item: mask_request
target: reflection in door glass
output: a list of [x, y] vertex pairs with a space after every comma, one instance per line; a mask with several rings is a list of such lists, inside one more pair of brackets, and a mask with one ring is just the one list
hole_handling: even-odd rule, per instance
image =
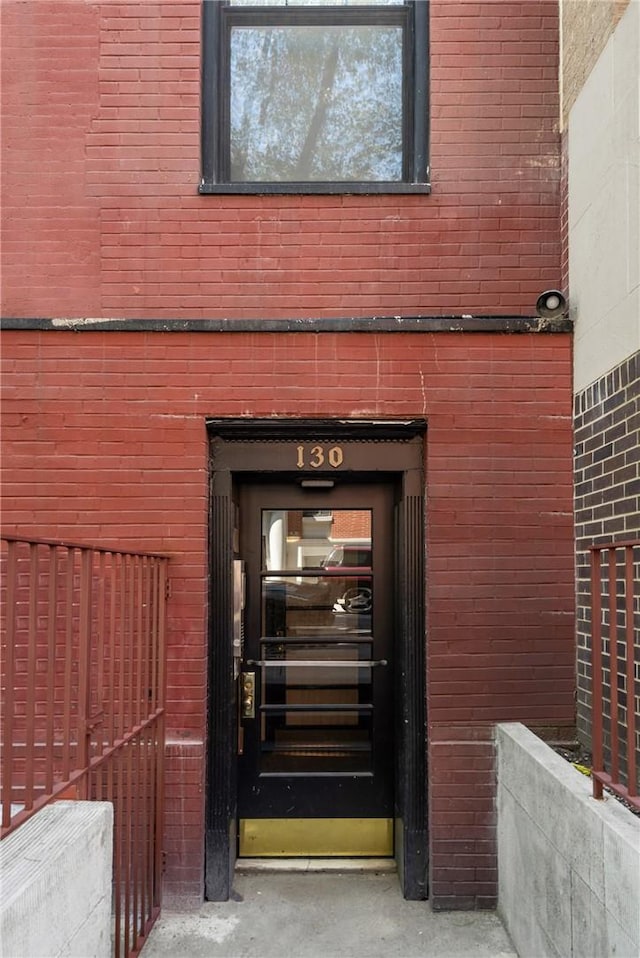
[[317, 509], [313, 510], [262, 510], [262, 568], [269, 571], [326, 569], [331, 570], [371, 568], [371, 510], [333, 510]]
[[261, 772], [274, 773], [368, 772], [371, 768], [372, 673], [371, 643], [282, 643], [264, 642], [263, 647], [261, 706]]
[[372, 566], [372, 525], [371, 510], [264, 510], [262, 514], [261, 670], [261, 774], [369, 774], [372, 768], [373, 676], [372, 612], [374, 601]]

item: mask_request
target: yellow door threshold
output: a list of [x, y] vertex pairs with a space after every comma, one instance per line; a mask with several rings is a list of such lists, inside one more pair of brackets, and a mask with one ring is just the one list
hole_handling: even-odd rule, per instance
[[321, 873], [325, 872], [342, 873], [365, 873], [369, 872], [384, 873], [397, 872], [396, 861], [392, 858], [278, 858], [273, 859], [261, 858], [239, 858], [236, 862], [236, 871], [243, 873], [257, 873], [294, 872]]
[[379, 858], [393, 855], [393, 819], [354, 818], [344, 819], [290, 818], [266, 819], [239, 819], [239, 852], [242, 857], [320, 858], [339, 857], [345, 859], [360, 857], [367, 858]]

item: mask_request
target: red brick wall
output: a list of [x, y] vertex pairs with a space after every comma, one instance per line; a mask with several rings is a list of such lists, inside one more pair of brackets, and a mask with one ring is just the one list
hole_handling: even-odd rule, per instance
[[[34, 332], [4, 334], [4, 526], [13, 531], [170, 551], [171, 555], [167, 882], [176, 898], [202, 893], [202, 799], [206, 664], [207, 415], [428, 417], [429, 660], [432, 892], [443, 903], [490, 904], [495, 894], [492, 723], [500, 718], [563, 726], [573, 721], [570, 342], [566, 335], [182, 334]], [[82, 0], [3, 0], [3, 314], [12, 316], [213, 318], [452, 314], [530, 314], [540, 291], [560, 284], [557, 65], [557, 7], [553, 0], [468, 3], [431, 0], [431, 158], [433, 190], [431, 196], [199, 196], [200, 4], [196, 0], [87, 3]]]
[[327, 316], [433, 313], [530, 314], [540, 291], [559, 284], [557, 5], [553, 0], [487, 0], [475, 3], [431, 0], [431, 196], [199, 196], [200, 3], [195, 0], [87, 3], [83, 0], [3, 0], [3, 213], [5, 217], [3, 315], [172, 317]]
[[492, 723], [516, 719], [540, 726], [573, 725], [573, 561], [572, 557], [570, 336], [563, 334], [247, 334], [17, 331], [3, 333], [4, 529], [166, 551], [172, 555], [169, 612], [169, 740], [167, 819], [167, 890], [173, 895], [199, 897], [203, 887], [202, 741], [205, 733], [207, 460], [205, 416], [427, 417], [428, 631], [432, 893], [440, 904], [491, 904], [495, 896], [495, 858]]

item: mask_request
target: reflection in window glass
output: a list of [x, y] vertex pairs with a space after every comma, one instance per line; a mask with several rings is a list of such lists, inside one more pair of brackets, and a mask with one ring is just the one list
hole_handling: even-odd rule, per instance
[[403, 169], [402, 27], [388, 26], [303, 26], [234, 26], [231, 31], [230, 152], [231, 179], [238, 182], [371, 181], [402, 181]]

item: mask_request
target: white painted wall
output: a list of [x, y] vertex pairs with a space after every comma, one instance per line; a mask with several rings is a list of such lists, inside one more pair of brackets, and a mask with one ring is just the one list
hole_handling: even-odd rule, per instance
[[44, 808], [0, 843], [0, 955], [4, 958], [110, 958], [112, 952], [111, 927], [113, 808], [110, 803], [61, 801]]
[[524, 726], [516, 723], [497, 726], [499, 913], [521, 958], [638, 958], [640, 954], [640, 820], [611, 796], [599, 802], [591, 796], [591, 782]]
[[632, 0], [603, 51], [570, 112], [568, 128], [569, 214], [569, 291], [571, 311], [575, 324], [574, 392], [579, 392], [640, 348], [640, 0]]

